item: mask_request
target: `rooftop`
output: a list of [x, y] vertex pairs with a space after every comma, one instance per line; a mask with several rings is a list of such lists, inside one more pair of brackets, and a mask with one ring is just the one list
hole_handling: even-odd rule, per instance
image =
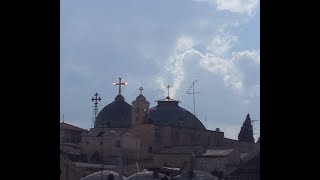
[[200, 156], [213, 157], [222, 157], [229, 156], [232, 151], [234, 151], [234, 149], [220, 150], [212, 150], [208, 149], [207, 151], [206, 149], [206, 152]]
[[60, 130], [66, 130], [81, 131], [88, 131], [86, 130], [73, 125], [63, 122], [61, 123], [60, 124]]

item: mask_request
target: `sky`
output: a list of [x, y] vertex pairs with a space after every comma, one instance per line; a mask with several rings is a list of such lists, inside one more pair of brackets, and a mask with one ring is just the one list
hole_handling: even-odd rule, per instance
[[[167, 84], [171, 86], [169, 92], [171, 98], [180, 101], [179, 105], [192, 113], [194, 113], [207, 129], [214, 130], [218, 128], [225, 133], [226, 138], [237, 139], [241, 127], [248, 113], [253, 121], [255, 141], [260, 135], [260, 3], [256, 0], [89, 0], [60, 0], [60, 120], [89, 130], [92, 126], [93, 106], [91, 99], [96, 91], [102, 99], [99, 104], [99, 110], [113, 101], [118, 92], [118, 86], [113, 86], [113, 82], [117, 82], [119, 77], [128, 84], [122, 88], [122, 93], [127, 103], [131, 104], [140, 93], [139, 86], [143, 87], [143, 94], [150, 103], [150, 108], [156, 106], [156, 101], [165, 98], [167, 94]], [[188, 94], [194, 81], [195, 107], [192, 94]]]

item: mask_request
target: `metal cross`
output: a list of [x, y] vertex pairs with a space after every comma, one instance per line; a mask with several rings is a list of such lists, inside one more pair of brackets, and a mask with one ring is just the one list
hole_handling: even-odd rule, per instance
[[91, 98], [92, 102], [94, 102], [94, 107], [96, 108], [98, 104], [98, 101], [101, 101], [101, 97], [98, 98], [98, 94], [96, 92], [93, 98], [92, 96], [92, 100]]
[[140, 94], [142, 94], [142, 92], [143, 88], [141, 87], [138, 89], [140, 90]]
[[123, 82], [122, 84], [121, 79], [123, 78], [119, 77], [119, 83], [114, 82], [113, 85], [116, 86], [118, 85], [119, 87], [119, 95], [121, 95], [121, 85], [127, 85], [127, 82]]
[[168, 94], [167, 98], [169, 98], [169, 90], [170, 86], [169, 83], [167, 87], [168, 89]]

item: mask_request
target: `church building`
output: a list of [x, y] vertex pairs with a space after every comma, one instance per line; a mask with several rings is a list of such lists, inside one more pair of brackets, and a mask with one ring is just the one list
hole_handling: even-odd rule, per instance
[[[129, 104], [121, 93], [121, 86], [126, 84], [119, 79], [119, 83], [114, 83], [114, 85], [119, 85], [119, 92], [112, 102], [102, 108], [95, 118], [94, 126], [88, 131], [83, 131], [79, 145], [81, 153], [86, 155], [88, 163], [117, 164], [121, 167], [127, 176], [136, 173], [137, 168], [159, 168], [164, 166], [182, 168], [189, 162], [191, 162], [192, 157], [200, 156], [210, 150], [216, 150], [235, 149], [238, 154], [243, 153], [247, 153], [260, 149], [260, 144], [254, 142], [251, 122], [248, 114], [239, 134], [239, 140], [228, 139], [224, 137], [224, 133], [217, 128], [216, 130], [208, 130], [197, 117], [179, 105], [179, 101], [172, 99], [169, 95], [163, 99], [157, 101], [156, 107], [150, 107], [150, 104], [142, 92], [142, 86], [139, 93], [134, 101]], [[209, 168], [209, 174], [214, 168], [215, 167]], [[121, 162], [118, 160], [120, 156]]]

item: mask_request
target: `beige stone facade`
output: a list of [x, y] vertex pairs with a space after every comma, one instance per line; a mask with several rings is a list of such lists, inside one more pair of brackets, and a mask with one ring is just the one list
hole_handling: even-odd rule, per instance
[[[79, 129], [69, 126], [69, 130], [65, 128], [60, 130], [60, 141], [68, 140], [78, 144], [81, 154], [85, 154], [88, 162], [98, 164], [103, 162], [105, 164], [114, 164], [118, 165], [119, 161], [119, 151], [121, 149], [124, 169], [128, 176], [136, 170], [136, 163], [139, 163], [140, 168], [152, 167], [159, 168], [165, 165], [170, 167], [181, 168], [187, 163], [191, 163], [191, 157], [196, 155], [194, 168], [210, 173], [214, 169], [226, 171], [226, 166], [232, 164], [239, 164], [240, 160], [240, 153], [245, 153], [254, 151], [260, 148], [260, 143], [248, 143], [230, 139], [224, 137], [224, 133], [217, 129], [216, 131], [203, 129], [193, 129], [189, 128], [156, 123], [148, 122], [146, 117], [149, 111], [149, 102], [145, 100], [143, 96], [138, 96], [136, 100], [132, 104], [132, 120], [130, 128], [93, 128], [88, 131], [79, 128]], [[208, 156], [202, 155], [207, 150], [227, 150], [233, 149], [227, 156]], [[200, 147], [205, 150], [203, 152], [194, 147]], [[104, 132], [102, 136], [97, 136], [102, 132]], [[120, 147], [118, 146], [120, 141]]]

